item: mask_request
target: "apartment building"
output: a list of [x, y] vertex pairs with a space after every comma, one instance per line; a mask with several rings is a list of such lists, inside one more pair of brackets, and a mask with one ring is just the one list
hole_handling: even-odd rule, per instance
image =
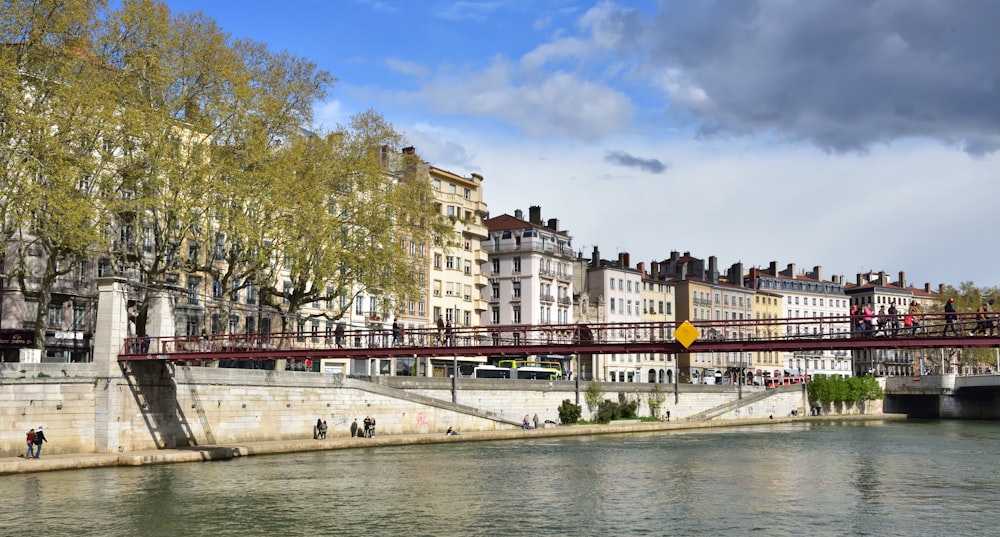
[[[647, 272], [646, 263], [637, 263], [637, 269], [642, 277], [641, 286], [642, 318], [644, 322], [672, 325], [675, 320], [675, 288], [672, 283], [660, 278], [658, 274], [658, 264], [654, 261]], [[654, 383], [673, 383], [676, 378], [676, 355], [661, 353], [647, 353], [640, 356], [640, 367], [644, 381]], [[656, 331], [653, 337], [664, 341], [672, 339], [673, 335], [671, 328]]]
[[[605, 325], [616, 323], [637, 323], [643, 320], [642, 272], [630, 266], [630, 257], [628, 253], [620, 253], [617, 260], [601, 260], [599, 247], [595, 247], [587, 266], [577, 307], [589, 322]], [[581, 356], [581, 378], [592, 378], [599, 381], [622, 382], [644, 382], [648, 377], [648, 373], [644, 374], [644, 356], [632, 352]], [[600, 330], [599, 337], [607, 341], [627, 341], [643, 336], [624, 327]], [[659, 377], [658, 369], [655, 374]]]
[[[754, 296], [753, 316], [756, 322], [760, 323], [753, 337], [762, 340], [783, 338], [786, 332], [784, 323], [778, 320], [782, 319], [784, 299], [782, 295], [775, 292], [758, 289]], [[782, 376], [786, 363], [784, 352], [771, 350], [756, 353], [755, 360], [755, 367], [752, 372], [754, 381], [761, 381], [765, 378]]]
[[[843, 278], [836, 276], [829, 280], [823, 278], [822, 267], [816, 266], [810, 271], [799, 272], [795, 264], [788, 264], [784, 270], [779, 270], [777, 261], [772, 261], [767, 269], [752, 268], [743, 278], [743, 282], [747, 287], [782, 295], [782, 317], [791, 320], [784, 329], [786, 337], [850, 337], [850, 327], [846, 322], [850, 307], [848, 299], [844, 292]], [[784, 374], [818, 374], [851, 376], [851, 354], [846, 351], [798, 351], [784, 354]]]
[[[553, 218], [543, 223], [540, 206], [531, 206], [526, 220], [521, 210], [516, 210], [514, 215], [504, 214], [485, 220], [488, 236], [481, 243], [488, 257], [486, 300], [489, 305], [483, 315], [482, 322], [483, 326], [565, 324], [573, 323], [574, 259], [570, 235], [564, 230], [559, 230], [559, 221]], [[547, 356], [547, 360], [561, 361], [566, 368], [571, 366], [569, 356]], [[520, 337], [518, 331], [511, 331], [510, 338]]]
[[[751, 336], [739, 323], [724, 324], [725, 321], [739, 321], [753, 319], [754, 290], [729, 282], [743, 272], [740, 264], [734, 265], [724, 278], [719, 272], [716, 257], [710, 256], [707, 265], [704, 260], [693, 256], [688, 252], [681, 254], [673, 250], [668, 258], [657, 263], [657, 270], [660, 276], [673, 282], [676, 296], [676, 321], [691, 321], [700, 331], [700, 338], [742, 338]], [[678, 355], [678, 380], [683, 383], [693, 383], [738, 382], [739, 378], [749, 378], [755, 369], [755, 357], [753, 352], [732, 352], [682, 353]]]

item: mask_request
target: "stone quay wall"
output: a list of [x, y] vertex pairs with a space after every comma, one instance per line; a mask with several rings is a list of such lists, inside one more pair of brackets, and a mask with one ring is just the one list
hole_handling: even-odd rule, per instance
[[[540, 421], [558, 422], [558, 408], [564, 399], [576, 403], [577, 389], [574, 382], [518, 381], [459, 379], [456, 404], [452, 402], [451, 379], [396, 377], [351, 378], [321, 373], [176, 366], [156, 361], [122, 366], [122, 376], [100, 376], [101, 367], [92, 364], [0, 363], [0, 453], [13, 456], [24, 452], [25, 432], [42, 424], [48, 440], [42, 453], [114, 453], [153, 449], [310, 438], [318, 418], [328, 423], [328, 437], [349, 436], [351, 423], [372, 415], [377, 421], [376, 434], [442, 433], [450, 426], [464, 432], [500, 430], [518, 428], [524, 415], [538, 415]], [[681, 385], [677, 404], [672, 385], [660, 385], [661, 416], [680, 420], [737, 400], [736, 387]], [[775, 391], [720, 418], [783, 416], [802, 406], [801, 391]], [[650, 416], [648, 401], [655, 388], [650, 384], [604, 383], [604, 398], [617, 400], [619, 392], [640, 402], [639, 416]], [[589, 417], [583, 390], [579, 394], [584, 418]], [[747, 389], [744, 398], [762, 390]]]

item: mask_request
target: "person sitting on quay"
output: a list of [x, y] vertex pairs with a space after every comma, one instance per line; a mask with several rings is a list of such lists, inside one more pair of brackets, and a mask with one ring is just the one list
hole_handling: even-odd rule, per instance
[[456, 430], [452, 428], [454, 427], [449, 426], [445, 434], [450, 436], [453, 435], [457, 435], [461, 434]]

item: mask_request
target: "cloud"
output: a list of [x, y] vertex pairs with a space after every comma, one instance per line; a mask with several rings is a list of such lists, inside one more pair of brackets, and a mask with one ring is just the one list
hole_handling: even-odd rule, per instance
[[424, 77], [428, 75], [430, 71], [426, 66], [413, 62], [411, 62], [394, 58], [386, 58], [384, 61], [387, 66], [394, 72], [406, 75], [418, 77]]
[[343, 109], [342, 103], [337, 100], [321, 102], [315, 109], [314, 114], [314, 119], [316, 124], [323, 129], [332, 130], [339, 124], [346, 123], [347, 115]]
[[498, 57], [489, 68], [477, 73], [462, 73], [440, 76], [422, 89], [421, 96], [438, 112], [450, 114], [468, 114], [481, 117], [487, 117], [516, 126], [525, 135], [536, 138], [551, 136], [593, 140], [609, 134], [626, 130], [634, 115], [632, 103], [625, 94], [603, 84], [585, 79], [571, 72], [561, 71], [546, 73], [522, 72], [517, 65]]
[[580, 21], [595, 41], [642, 65], [643, 75], [669, 99], [670, 106], [695, 118], [701, 135], [762, 133], [790, 140], [806, 141], [831, 152], [867, 152], [874, 145], [912, 138], [933, 139], [980, 156], [1000, 148], [1000, 73], [996, 68], [996, 51], [1000, 49], [1000, 32], [995, 31], [995, 21], [1000, 20], [1000, 3], [941, 0], [872, 0], [867, 2], [747, 0], [743, 1], [662, 2], [659, 12], [650, 15], [605, 2], [590, 10]]
[[488, 1], [484, 2], [480, 1], [456, 1], [449, 3], [433, 12], [434, 16], [451, 21], [462, 21], [469, 20], [477, 22], [485, 22], [493, 12], [501, 8], [503, 4], [500, 2]]
[[671, 167], [670, 163], [666, 163], [654, 158], [642, 158], [631, 155], [624, 151], [619, 150], [615, 151], [609, 151], [603, 159], [607, 162], [622, 166], [636, 168], [649, 173], [656, 174], [662, 173]]

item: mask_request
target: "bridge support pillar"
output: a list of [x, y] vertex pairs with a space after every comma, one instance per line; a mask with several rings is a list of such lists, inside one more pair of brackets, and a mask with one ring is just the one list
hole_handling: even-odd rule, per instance
[[126, 283], [124, 279], [113, 277], [97, 278], [98, 290], [97, 321], [94, 337], [94, 365], [96, 369], [95, 412], [94, 427], [95, 445], [97, 452], [110, 453], [119, 451], [121, 436], [119, 427], [123, 393], [122, 388], [123, 373], [117, 358], [122, 346], [129, 334], [129, 322], [126, 297]]
[[169, 293], [166, 289], [158, 288], [150, 288], [148, 292], [149, 294], [149, 301], [146, 325], [147, 335], [154, 338], [162, 337], [169, 338], [176, 336], [176, 332], [175, 321]]

